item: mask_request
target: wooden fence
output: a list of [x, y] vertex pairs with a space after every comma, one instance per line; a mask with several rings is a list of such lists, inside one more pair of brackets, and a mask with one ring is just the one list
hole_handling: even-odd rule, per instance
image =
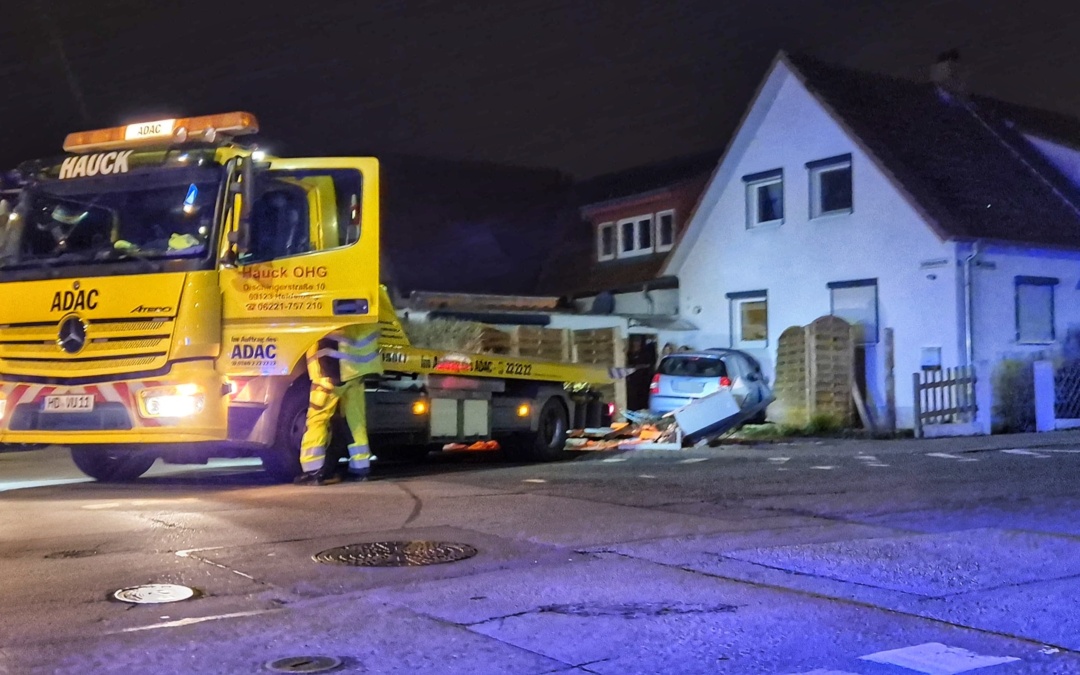
[[978, 408], [975, 393], [976, 377], [974, 368], [970, 366], [921, 371], [913, 374], [914, 398], [914, 420], [916, 437], [923, 437], [925, 425], [967, 423], [974, 419]]

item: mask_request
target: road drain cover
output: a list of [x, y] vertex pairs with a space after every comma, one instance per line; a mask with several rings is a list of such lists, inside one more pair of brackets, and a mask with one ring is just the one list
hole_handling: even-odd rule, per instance
[[314, 560], [321, 563], [353, 566], [372, 567], [422, 566], [460, 561], [475, 556], [478, 551], [474, 547], [464, 544], [424, 541], [392, 541], [354, 544], [327, 550], [313, 556]]
[[336, 668], [342, 664], [342, 660], [338, 658], [329, 656], [299, 656], [280, 659], [267, 663], [266, 667], [271, 671], [284, 673], [312, 673], [325, 672]]
[[130, 587], [118, 590], [113, 593], [113, 598], [123, 602], [138, 604], [157, 604], [184, 601], [194, 597], [198, 594], [195, 589], [185, 586], [169, 584], [149, 584]]
[[44, 556], [45, 559], [64, 559], [81, 558], [93, 556], [97, 554], [97, 551], [93, 550], [69, 550], [51, 553]]

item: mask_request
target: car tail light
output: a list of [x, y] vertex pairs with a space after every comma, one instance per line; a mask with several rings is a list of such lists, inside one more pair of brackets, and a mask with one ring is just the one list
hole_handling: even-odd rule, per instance
[[607, 410], [608, 416], [613, 418], [616, 413], [616, 404], [613, 402], [609, 402], [607, 405]]
[[720, 387], [730, 387], [732, 383], [730, 378], [726, 376], [722, 376], [720, 379]]
[[650, 384], [649, 389], [650, 394], [654, 394], [659, 393], [659, 383], [661, 375], [658, 373], [653, 376]]

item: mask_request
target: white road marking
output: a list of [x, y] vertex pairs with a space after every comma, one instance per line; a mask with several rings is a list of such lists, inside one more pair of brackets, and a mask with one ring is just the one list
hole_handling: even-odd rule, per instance
[[977, 669], [1021, 660], [1015, 657], [983, 656], [962, 648], [950, 647], [940, 643], [932, 642], [919, 645], [881, 652], [859, 657], [861, 659], [905, 668], [929, 675], [953, 675]]
[[639, 478], [648, 479], [655, 479], [656, 477], [655, 475], [643, 474], [639, 475]]
[[175, 551], [175, 555], [179, 557], [192, 557], [191, 554], [198, 552], [214, 550], [219, 550], [224, 547], [219, 546], [214, 547], [198, 548]]
[[867, 466], [876, 467], [889, 467], [890, 465], [885, 463], [875, 462], [869, 462], [865, 465]]
[[1038, 458], [1047, 458], [1050, 456], [1025, 449], [1004, 449], [1000, 452], [1007, 454], [1027, 456]]
[[1041, 452], [1057, 453], [1066, 454], [1080, 454], [1080, 449], [1068, 449], [1046, 448], [1040, 448]]
[[950, 459], [958, 460], [963, 458], [957, 455], [948, 453], [926, 453], [926, 456], [931, 457]]
[[530, 483], [544, 483], [548, 482], [544, 479], [531, 478], [529, 479], [524, 479], [523, 482]]
[[259, 615], [274, 612], [278, 612], [283, 611], [280, 609], [271, 609], [267, 610], [257, 610], [212, 616], [189, 618], [144, 626], [128, 628], [118, 631], [113, 631], [108, 634], [126, 633], [165, 628], [180, 627], [210, 621]]
[[815, 466], [811, 467], [812, 469], [821, 470], [831, 470], [835, 468], [835, 466], [829, 465], [825, 465], [823, 466]]
[[857, 455], [856, 458], [863, 461], [874, 462], [878, 461], [876, 457], [871, 455]]
[[191, 559], [220, 568], [247, 579], [254, 581], [254, 577], [238, 570], [234, 569], [201, 556], [191, 555], [197, 552], [217, 550], [224, 548], [220, 546], [215, 547], [211, 547], [181, 550], [176, 552], [177, 556]]
[[699, 463], [700, 462], [708, 461], [709, 458], [704, 457], [702, 458], [690, 458], [678, 461], [678, 463], [683, 464]]
[[789, 461], [791, 457], [769, 457], [767, 461], [778, 463], [785, 463]]
[[624, 462], [629, 460], [625, 457], [615, 457], [613, 458], [608, 458], [601, 460], [602, 462], [609, 463]]

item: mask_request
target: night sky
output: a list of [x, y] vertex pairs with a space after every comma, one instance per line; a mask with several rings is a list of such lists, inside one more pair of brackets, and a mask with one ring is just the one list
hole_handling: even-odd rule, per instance
[[1, 167], [9, 167], [26, 158], [57, 153], [66, 132], [137, 120], [244, 109], [261, 119], [263, 146], [279, 154], [407, 154], [557, 168], [581, 178], [672, 157], [723, 147], [778, 48], [804, 52], [842, 65], [922, 79], [938, 52], [959, 49], [975, 92], [1080, 116], [1080, 12], [1066, 2], [883, 0], [460, 0], [257, 2], [237, 0], [11, 0], [0, 9]]

